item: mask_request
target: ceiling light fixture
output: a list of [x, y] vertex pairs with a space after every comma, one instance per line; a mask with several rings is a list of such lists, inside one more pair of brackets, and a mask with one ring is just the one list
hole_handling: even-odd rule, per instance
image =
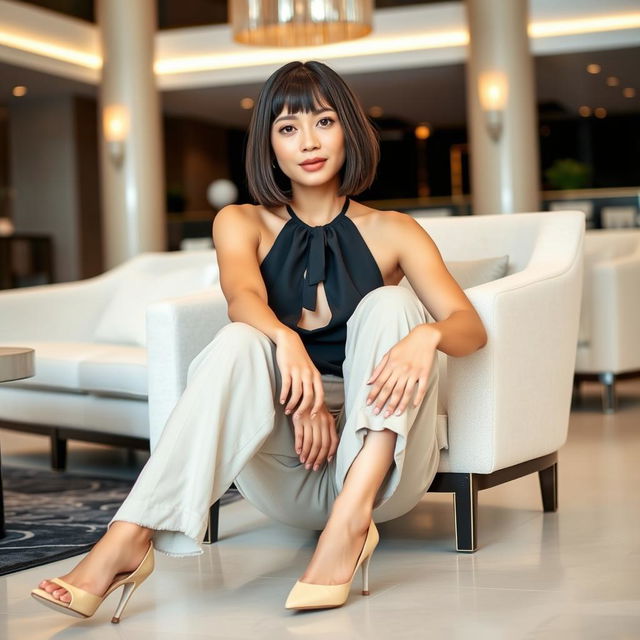
[[372, 30], [373, 0], [343, 0], [339, 2], [331, 0], [228, 0], [230, 20], [234, 42], [248, 45], [281, 47], [314, 46], [356, 39], [367, 36]]

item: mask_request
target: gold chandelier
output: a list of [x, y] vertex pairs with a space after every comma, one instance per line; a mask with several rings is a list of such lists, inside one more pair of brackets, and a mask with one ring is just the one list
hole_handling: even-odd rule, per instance
[[283, 47], [304, 46], [315, 46], [359, 38], [368, 35], [372, 30], [373, 0], [228, 0], [230, 18], [234, 40], [239, 43], [260, 46], [279, 46]]

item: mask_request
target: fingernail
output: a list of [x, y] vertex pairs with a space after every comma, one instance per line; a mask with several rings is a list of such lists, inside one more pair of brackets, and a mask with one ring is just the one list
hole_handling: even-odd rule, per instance
[[313, 469], [315, 470], [313, 471], [317, 471], [319, 468], [319, 466], [318, 465], [314, 465]]
[[331, 462], [333, 458], [333, 456], [329, 456], [328, 458], [328, 462]]
[[296, 453], [299, 454], [301, 453], [301, 449], [299, 447], [297, 450], [296, 448]]
[[312, 413], [311, 416], [313, 418], [315, 418], [317, 414], [316, 413]]
[[401, 410], [397, 410], [396, 413], [397, 416], [401, 415]]
[[306, 464], [305, 467], [307, 470], [310, 469], [311, 465], [310, 464]]
[[373, 402], [372, 401], [371, 399], [367, 399], [366, 404], [369, 405]]
[[377, 414], [381, 411], [380, 410], [377, 406], [374, 410], [374, 413]]
[[304, 457], [306, 456], [302, 456], [301, 458], [301, 462], [304, 463], [306, 458]]
[[388, 417], [390, 415], [390, 411], [388, 410], [386, 411], [385, 412], [384, 416], [385, 418]]

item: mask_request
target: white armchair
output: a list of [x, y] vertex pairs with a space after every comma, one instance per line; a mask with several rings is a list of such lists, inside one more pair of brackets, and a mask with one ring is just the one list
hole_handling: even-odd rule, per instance
[[[477, 491], [537, 471], [539, 475], [544, 511], [557, 510], [557, 451], [566, 442], [577, 340], [583, 265], [584, 214], [580, 212], [537, 213], [420, 219], [420, 223], [431, 234], [446, 261], [475, 260], [509, 254], [508, 276], [465, 290], [485, 324], [490, 339], [483, 349], [465, 358], [439, 357], [441, 380], [439, 395], [440, 417], [445, 419], [446, 435], [438, 472], [428, 491], [454, 492], [457, 550], [470, 552], [477, 550]], [[217, 291], [154, 304], [147, 312], [148, 333], [150, 438], [152, 451], [184, 388], [188, 365], [228, 320], [225, 301]], [[218, 502], [212, 505], [207, 542], [217, 540]]]
[[578, 392], [581, 380], [597, 377], [603, 385], [603, 410], [608, 413], [615, 411], [615, 380], [620, 377], [640, 373], [640, 230], [598, 230], [587, 230], [585, 236], [583, 293], [575, 368], [575, 385]]

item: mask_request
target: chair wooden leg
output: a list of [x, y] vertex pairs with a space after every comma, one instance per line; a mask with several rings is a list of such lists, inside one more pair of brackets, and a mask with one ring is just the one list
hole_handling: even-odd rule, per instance
[[477, 530], [478, 520], [477, 516], [478, 500], [478, 478], [472, 473], [460, 473], [455, 475], [454, 507], [455, 513], [456, 551], [474, 552], [478, 549], [477, 536]]
[[557, 466], [557, 462], [551, 466], [538, 472], [544, 513], [545, 512], [553, 512], [557, 511], [558, 505], [558, 497], [557, 493], [558, 489]]
[[66, 467], [67, 453], [67, 440], [60, 437], [56, 429], [51, 434], [51, 466], [53, 470], [64, 471]]
[[208, 544], [214, 543], [218, 541], [219, 525], [219, 515], [220, 499], [210, 506], [209, 516], [209, 520], [203, 543]]

